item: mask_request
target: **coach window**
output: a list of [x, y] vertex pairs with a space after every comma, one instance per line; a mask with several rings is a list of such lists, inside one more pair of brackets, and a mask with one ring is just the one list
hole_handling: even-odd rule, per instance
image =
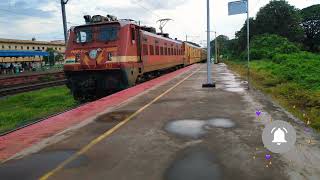
[[130, 27], [131, 33], [132, 42], [136, 41], [135, 40], [135, 30], [133, 27], [131, 29]]
[[171, 50], [171, 55], [174, 55], [174, 52], [172, 47]]
[[159, 55], [159, 46], [156, 46], [156, 55]]
[[9, 49], [11, 49], [11, 46], [8, 46]]
[[28, 51], [29, 50], [29, 46], [27, 46]]
[[153, 45], [149, 45], [150, 53], [150, 55], [154, 55], [154, 49]]
[[164, 51], [163, 47], [160, 47], [160, 55], [164, 55]]
[[167, 49], [168, 48], [164, 47], [164, 55], [167, 55]]
[[46, 49], [44, 48], [46, 47], [42, 47], [42, 50]]
[[143, 44], [143, 55], [148, 55], [148, 45], [147, 44]]

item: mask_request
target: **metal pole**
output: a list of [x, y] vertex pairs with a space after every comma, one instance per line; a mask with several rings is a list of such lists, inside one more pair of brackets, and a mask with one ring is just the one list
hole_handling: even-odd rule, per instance
[[218, 63], [218, 59], [216, 58], [218, 58], [217, 49], [218, 48], [217, 45], [217, 34], [215, 30], [215, 62]]
[[247, 0], [247, 64], [248, 62], [247, 67], [247, 77], [248, 85], [248, 89], [250, 89], [250, 41], [249, 34], [250, 30], [249, 19], [249, 0]]
[[67, 4], [68, 0], [64, 1], [66, 0], [61, 0], [61, 4], [62, 16], [63, 23], [64, 35], [65, 43], [67, 43], [67, 28], [66, 17], [65, 8], [65, 4]]
[[212, 84], [211, 73], [211, 60], [210, 43], [210, 4], [209, 0], [207, 0], [207, 84]]

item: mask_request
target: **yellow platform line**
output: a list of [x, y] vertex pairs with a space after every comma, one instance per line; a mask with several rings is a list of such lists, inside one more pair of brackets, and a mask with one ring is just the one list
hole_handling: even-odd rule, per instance
[[121, 122], [112, 128], [93, 140], [88, 144], [82, 148], [76, 153], [74, 154], [69, 158], [65, 160], [61, 163], [54, 169], [50, 171], [38, 179], [41, 180], [46, 180], [62, 169], [69, 163], [76, 159], [81, 155], [88, 151], [90, 149], [95, 145], [112, 134], [114, 132], [127, 123], [134, 117], [136, 116], [155, 102], [168, 93], [178, 86], [182, 83], [201, 69], [202, 68], [198, 68], [197, 70], [183, 79], [167, 90], [163, 93], [158, 96], [150, 102], [139, 109]]

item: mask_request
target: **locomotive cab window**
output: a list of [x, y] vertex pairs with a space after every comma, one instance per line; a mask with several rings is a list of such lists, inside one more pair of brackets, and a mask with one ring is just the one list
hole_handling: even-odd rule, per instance
[[91, 42], [93, 40], [93, 36], [92, 29], [88, 28], [84, 28], [82, 29], [77, 29], [76, 32], [76, 42], [78, 43], [82, 43]]
[[119, 28], [115, 27], [112, 27], [104, 26], [100, 28], [99, 35], [99, 40], [102, 41], [113, 41], [117, 39], [118, 35]]

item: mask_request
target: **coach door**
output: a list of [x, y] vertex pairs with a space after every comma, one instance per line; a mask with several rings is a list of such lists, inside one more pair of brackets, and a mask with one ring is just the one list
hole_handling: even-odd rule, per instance
[[141, 61], [141, 43], [139, 30], [137, 26], [133, 25], [130, 26], [131, 46], [131, 53], [130, 57], [131, 61], [133, 61], [137, 62]]

